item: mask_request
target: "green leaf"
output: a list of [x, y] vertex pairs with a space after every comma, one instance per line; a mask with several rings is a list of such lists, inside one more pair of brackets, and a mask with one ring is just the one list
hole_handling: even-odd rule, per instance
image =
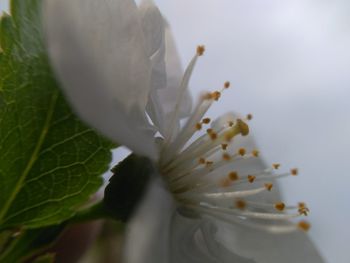
[[35, 255], [39, 254], [51, 247], [64, 229], [66, 225], [62, 225], [46, 227], [46, 228], [35, 229], [25, 230], [17, 236], [12, 239], [9, 243], [8, 247], [1, 253], [0, 258], [0, 262], [26, 262], [26, 259], [31, 258]]
[[27, 228], [35, 228], [60, 223], [74, 215], [76, 209], [80, 206], [94, 193], [98, 190], [102, 183], [101, 174], [105, 172], [111, 160], [111, 152], [112, 144], [81, 122], [72, 112], [60, 90], [49, 66], [48, 58], [44, 46], [41, 16], [41, 0], [12, 0], [11, 5], [12, 16], [6, 15], [1, 18], [0, 27], [0, 43], [2, 51], [0, 55], [0, 150], [1, 154], [0, 163], [0, 229], [19, 226]]
[[51, 253], [47, 253], [49, 254], [46, 254], [36, 258], [33, 263], [54, 263], [55, 257], [55, 255]]

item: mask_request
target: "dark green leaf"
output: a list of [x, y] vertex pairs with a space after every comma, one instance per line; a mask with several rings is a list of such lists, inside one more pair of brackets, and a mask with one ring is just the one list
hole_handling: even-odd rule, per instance
[[2, 17], [0, 25], [0, 42], [2, 51], [0, 58], [0, 178], [1, 185], [0, 198], [0, 229], [19, 226], [27, 228], [35, 228], [59, 223], [71, 217], [79, 206], [83, 204], [101, 185], [102, 181], [100, 175], [105, 172], [111, 159], [111, 150], [112, 144], [85, 125], [81, 123], [71, 110], [60, 91], [50, 68], [44, 46], [41, 16], [41, 0], [12, 0], [11, 5], [11, 17], [7, 15]]
[[53, 226], [39, 229], [35, 229], [22, 231], [19, 235], [15, 237], [9, 242], [9, 246], [3, 252], [0, 256], [0, 262], [23, 262], [25, 259], [30, 258], [35, 254], [37, 254], [50, 247], [64, 229], [64, 225], [57, 226]]

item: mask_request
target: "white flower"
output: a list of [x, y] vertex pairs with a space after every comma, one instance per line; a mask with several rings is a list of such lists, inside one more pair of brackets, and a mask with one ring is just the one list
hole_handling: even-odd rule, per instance
[[[289, 220], [309, 211], [303, 204], [296, 208], [284, 206], [277, 191], [270, 191], [276, 178], [296, 173], [295, 169], [285, 174], [274, 174], [272, 170], [279, 168], [277, 164], [269, 170], [260, 159], [252, 141], [239, 139], [250, 131], [246, 122], [250, 117], [238, 118], [230, 112], [212, 121], [205, 115], [210, 106], [219, 99], [222, 92], [229, 87], [229, 82], [224, 83], [222, 90], [204, 94], [191, 112], [191, 100], [187, 89], [190, 77], [197, 60], [204, 52], [204, 47], [199, 46], [187, 69], [183, 74], [171, 34], [158, 9], [149, 1], [144, 1], [138, 8], [132, 0], [46, 0], [44, 10], [48, 48], [53, 67], [68, 98], [77, 112], [85, 121], [116, 142], [128, 147], [137, 154], [148, 156], [156, 163], [160, 175], [150, 186], [145, 198], [130, 223], [126, 240], [125, 257], [126, 262], [263, 262], [323, 262], [305, 234], [295, 230], [308, 227], [307, 223], [291, 224]], [[188, 117], [186, 123], [180, 127], [180, 119]], [[284, 210], [297, 210], [286, 214]]]

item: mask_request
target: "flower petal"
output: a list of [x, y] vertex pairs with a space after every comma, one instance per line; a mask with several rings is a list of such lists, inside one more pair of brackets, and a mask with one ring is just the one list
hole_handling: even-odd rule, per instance
[[242, 256], [248, 256], [257, 262], [262, 263], [292, 263], [297, 262], [320, 263], [324, 262], [316, 249], [306, 234], [301, 232], [296, 232], [288, 234], [271, 234], [240, 225], [231, 225], [229, 226], [223, 223], [218, 223], [218, 230], [217, 239], [226, 247], [232, 250]]
[[137, 153], [155, 157], [156, 152], [153, 138], [153, 131], [144, 113], [147, 102], [150, 87], [151, 67], [146, 51], [145, 42], [138, 15], [138, 10], [134, 2], [130, 0], [122, 0], [118, 1], [108, 0], [101, 2], [90, 0], [52, 0], [44, 2], [44, 16], [46, 28], [46, 36], [49, 53], [52, 64], [66, 94], [80, 117], [107, 136], [117, 142], [125, 145]]
[[[124, 261], [128, 263], [219, 263], [231, 263], [234, 258], [236, 263], [252, 263], [234, 254], [213, 239], [215, 233], [207, 230], [208, 223], [204, 224], [201, 218], [187, 218], [176, 211], [176, 206], [169, 193], [165, 189], [159, 179], [156, 179], [150, 186], [145, 198], [129, 223], [127, 229], [125, 245]], [[202, 229], [202, 225], [207, 227]]]

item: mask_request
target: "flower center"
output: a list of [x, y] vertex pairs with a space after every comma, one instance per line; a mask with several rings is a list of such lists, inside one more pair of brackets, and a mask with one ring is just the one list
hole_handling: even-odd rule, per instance
[[273, 182], [277, 179], [288, 176], [295, 176], [299, 173], [297, 169], [292, 169], [288, 172], [278, 173], [281, 164], [272, 164], [271, 168], [266, 168], [259, 157], [259, 151], [255, 149], [249, 149], [239, 146], [240, 141], [249, 134], [249, 127], [247, 123], [252, 119], [251, 113], [243, 118], [238, 117], [231, 113], [226, 114], [212, 121], [209, 117], [205, 116], [212, 104], [220, 99], [222, 93], [230, 87], [230, 82], [225, 82], [221, 90], [208, 93], [202, 96], [184, 125], [176, 135], [174, 131], [174, 124], [179, 115], [179, 107], [197, 58], [204, 54], [204, 46], [199, 46], [195, 55], [184, 74], [171, 124], [165, 137], [161, 149], [161, 157], [159, 161], [159, 169], [170, 191], [181, 208], [195, 213], [200, 216], [209, 216], [233, 224], [241, 224], [251, 227], [275, 233], [291, 232], [297, 229], [308, 230], [310, 226], [305, 220], [296, 224], [291, 223], [290, 219], [307, 215], [309, 210], [304, 203], [294, 206], [287, 206], [279, 200], [267, 202], [277, 195], [273, 193]]

